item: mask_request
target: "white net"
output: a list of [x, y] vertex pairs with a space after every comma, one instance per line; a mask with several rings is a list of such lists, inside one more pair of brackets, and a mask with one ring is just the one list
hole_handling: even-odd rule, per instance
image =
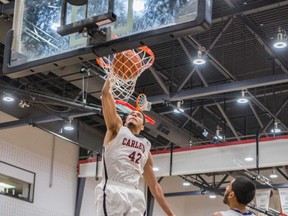
[[120, 100], [127, 101], [130, 97], [134, 91], [137, 80], [141, 73], [150, 67], [154, 62], [154, 54], [147, 46], [143, 46], [136, 49], [128, 50], [121, 52], [109, 55], [105, 57], [100, 57], [96, 59], [97, 63], [102, 67], [107, 74], [111, 82], [111, 89], [113, 97]]
[[145, 94], [141, 93], [142, 94], [139, 94], [136, 100], [136, 104], [137, 108], [143, 111], [150, 111], [151, 109], [151, 105], [150, 101], [149, 103]]

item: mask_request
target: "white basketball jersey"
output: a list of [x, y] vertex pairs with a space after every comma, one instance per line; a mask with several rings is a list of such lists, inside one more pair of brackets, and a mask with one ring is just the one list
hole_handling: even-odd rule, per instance
[[221, 216], [244, 216], [242, 215], [250, 216], [254, 216], [256, 215], [252, 213], [252, 212], [244, 214], [242, 214], [233, 210], [226, 210], [228, 211], [223, 211], [219, 212], [223, 215]]
[[[122, 126], [119, 131], [117, 135], [108, 145], [104, 145], [104, 151], [103, 153], [107, 172], [108, 176], [108, 179], [130, 185], [134, 187], [138, 187], [139, 179], [143, 172], [144, 165], [146, 164], [149, 152], [150, 152], [151, 144], [146, 138], [142, 137], [136, 136], [126, 127]], [[105, 168], [103, 168], [103, 176], [105, 179]]]

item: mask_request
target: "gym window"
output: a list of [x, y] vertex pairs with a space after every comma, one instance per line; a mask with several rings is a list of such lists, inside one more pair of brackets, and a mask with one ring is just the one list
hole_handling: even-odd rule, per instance
[[14, 198], [33, 203], [34, 199], [34, 195], [35, 183], [36, 174], [32, 172], [13, 165], [2, 161], [0, 161], [0, 195], [2, 195]]

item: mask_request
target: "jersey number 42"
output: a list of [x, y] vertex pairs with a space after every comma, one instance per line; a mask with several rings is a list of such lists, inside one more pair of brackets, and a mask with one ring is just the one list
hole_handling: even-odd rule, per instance
[[139, 162], [142, 156], [142, 154], [138, 152], [138, 153], [135, 151], [134, 151], [128, 156], [132, 162], [139, 164]]

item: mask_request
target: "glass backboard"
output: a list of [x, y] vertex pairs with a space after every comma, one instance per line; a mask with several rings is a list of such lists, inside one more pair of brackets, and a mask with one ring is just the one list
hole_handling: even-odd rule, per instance
[[[16, 72], [22, 72], [18, 74], [26, 75], [25, 71], [31, 73], [39, 72], [46, 69], [43, 65], [50, 64], [61, 66], [69, 61], [62, 61], [72, 57], [79, 56], [79, 60], [86, 60], [91, 57], [90, 53], [94, 52], [97, 56], [103, 56], [111, 53], [133, 48], [144, 45], [150, 46], [162, 42], [208, 29], [211, 23], [212, 9], [212, 0], [113, 0], [87, 0], [87, 4], [81, 5], [75, 5], [69, 4], [69, 0], [51, 0], [47, 1], [37, 0], [20, 0], [16, 1], [15, 12], [17, 15], [14, 22], [13, 45], [7, 46], [10, 52], [6, 51], [10, 56], [4, 63], [4, 73], [9, 74]], [[96, 35], [93, 41], [86, 31], [79, 32], [79, 25], [92, 19], [108, 13], [113, 13], [116, 17], [115, 21], [109, 24], [97, 26], [97, 28], [106, 32], [105, 40], [99, 43], [94, 43]], [[64, 36], [57, 33], [57, 29], [65, 27], [61, 21], [61, 16], [65, 21], [65, 25], [75, 26], [78, 22], [78, 27], [76, 32]], [[68, 1], [65, 12], [63, 15], [63, 2]], [[40, 64], [42, 69], [38, 69]]]

